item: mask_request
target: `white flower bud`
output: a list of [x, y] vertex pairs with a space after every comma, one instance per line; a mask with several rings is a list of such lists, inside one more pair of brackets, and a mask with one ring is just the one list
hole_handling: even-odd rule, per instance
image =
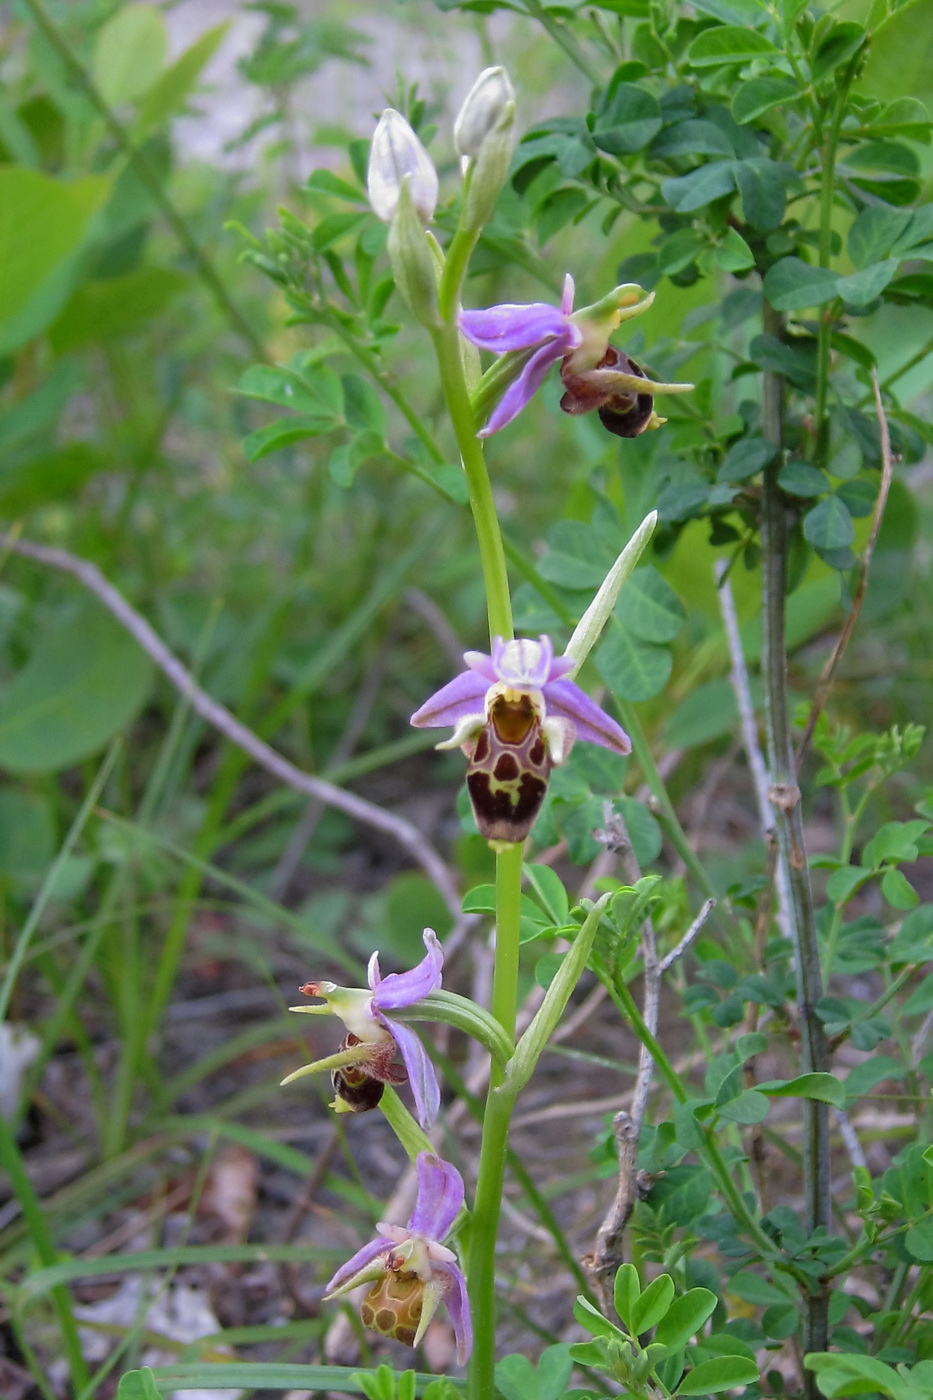
[[399, 201], [403, 180], [408, 176], [412, 204], [423, 225], [428, 226], [433, 219], [438, 197], [438, 176], [430, 157], [410, 125], [400, 113], [390, 108], [384, 111], [373, 136], [367, 178], [367, 188], [372, 209], [382, 221], [391, 222]]
[[478, 157], [484, 140], [497, 129], [504, 128], [508, 133], [514, 120], [515, 106], [515, 94], [505, 69], [501, 67], [489, 67], [480, 74], [463, 104], [454, 126], [454, 139], [457, 152], [463, 157], [474, 159]]

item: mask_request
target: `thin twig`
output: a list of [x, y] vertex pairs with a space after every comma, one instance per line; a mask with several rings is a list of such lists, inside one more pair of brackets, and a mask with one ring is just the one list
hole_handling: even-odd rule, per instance
[[88, 589], [128, 631], [195, 711], [282, 783], [342, 811], [355, 820], [389, 835], [410, 854], [437, 886], [455, 917], [460, 915], [460, 896], [450, 871], [422, 832], [411, 822], [321, 778], [305, 773], [234, 717], [232, 713], [206, 693], [148, 623], [92, 563], [62, 550], [0, 534], [0, 548], [72, 575]]
[[[582, 1260], [605, 1313], [610, 1316], [614, 1276], [623, 1260], [623, 1239], [624, 1229], [642, 1189], [641, 1175], [637, 1169], [638, 1140], [646, 1115], [655, 1063], [646, 1044], [640, 1046], [639, 1063], [629, 1111], [619, 1111], [612, 1121], [618, 1159], [616, 1194], [598, 1231], [593, 1250]], [[717, 902], [710, 897], [706, 902], [690, 929], [663, 959], [658, 960], [654, 928], [650, 915], [643, 923], [641, 933], [643, 968], [643, 1021], [654, 1037], [658, 1026], [661, 982], [664, 974], [693, 944]], [[626, 878], [633, 886], [642, 876], [622, 815], [607, 802], [604, 821], [607, 830], [600, 834], [608, 849], [618, 854]]]
[[796, 763], [798, 772], [818, 719], [834, 682], [839, 665], [851, 638], [866, 594], [869, 570], [876, 545], [893, 476], [890, 436], [876, 370], [873, 365], [871, 372], [876, 412], [879, 426], [882, 460], [882, 476], [869, 535], [861, 558], [858, 579], [851, 606], [832, 652], [825, 665], [816, 688], [803, 736], [797, 750]]

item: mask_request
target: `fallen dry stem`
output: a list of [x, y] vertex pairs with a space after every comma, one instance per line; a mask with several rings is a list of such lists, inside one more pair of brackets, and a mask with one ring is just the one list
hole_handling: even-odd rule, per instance
[[129, 632], [195, 712], [284, 784], [343, 812], [363, 824], [387, 834], [406, 850], [438, 887], [455, 918], [460, 916], [460, 896], [450, 871], [424, 835], [413, 823], [325, 780], [302, 771], [243, 724], [231, 712], [207, 694], [149, 624], [92, 563], [60, 549], [26, 541], [9, 534], [0, 534], [0, 548], [76, 577]]

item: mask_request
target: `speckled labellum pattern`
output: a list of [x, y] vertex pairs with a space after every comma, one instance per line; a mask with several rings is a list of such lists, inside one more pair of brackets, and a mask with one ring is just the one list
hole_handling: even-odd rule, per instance
[[472, 752], [465, 744], [468, 754], [467, 784], [478, 829], [487, 839], [519, 843], [528, 835], [545, 797], [552, 765], [545, 736], [530, 696], [520, 695], [514, 699], [498, 696], [491, 704], [487, 722], [472, 744]]
[[375, 1282], [365, 1296], [360, 1308], [360, 1316], [365, 1326], [385, 1336], [390, 1337], [408, 1346], [414, 1346], [424, 1302], [424, 1284], [417, 1273], [397, 1266], [394, 1256], [389, 1254], [386, 1259], [386, 1274]]

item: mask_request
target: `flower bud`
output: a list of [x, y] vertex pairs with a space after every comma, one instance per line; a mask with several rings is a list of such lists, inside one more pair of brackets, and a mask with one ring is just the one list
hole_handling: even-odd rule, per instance
[[503, 68], [489, 68], [481, 74], [463, 105], [454, 129], [456, 147], [463, 160], [465, 186], [462, 227], [477, 233], [488, 222], [508, 173], [514, 146], [515, 99], [510, 81]]
[[438, 274], [436, 261], [412, 198], [411, 189], [412, 176], [406, 175], [402, 181], [396, 209], [391, 221], [387, 243], [387, 248], [396, 284], [418, 321], [429, 329], [440, 325], [437, 289]]
[[514, 121], [515, 105], [514, 92], [506, 71], [501, 67], [492, 67], [484, 70], [478, 77], [463, 104], [454, 126], [454, 139], [457, 152], [464, 158], [478, 159], [484, 141], [503, 124], [509, 129]]
[[397, 208], [404, 180], [409, 178], [411, 203], [423, 226], [429, 225], [433, 219], [438, 197], [438, 176], [430, 157], [410, 125], [400, 113], [390, 108], [385, 110], [373, 135], [367, 177], [367, 185], [370, 203], [377, 216], [386, 223], [391, 222]]

